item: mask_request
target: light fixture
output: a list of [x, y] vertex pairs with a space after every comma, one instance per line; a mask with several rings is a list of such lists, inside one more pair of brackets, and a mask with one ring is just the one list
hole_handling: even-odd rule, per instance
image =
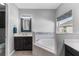
[[5, 3], [0, 3], [1, 5], [5, 5]]

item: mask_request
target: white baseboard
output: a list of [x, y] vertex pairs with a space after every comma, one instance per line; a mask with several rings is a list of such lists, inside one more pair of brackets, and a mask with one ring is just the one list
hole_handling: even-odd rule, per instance
[[13, 50], [10, 54], [9, 56], [14, 56], [15, 50]]

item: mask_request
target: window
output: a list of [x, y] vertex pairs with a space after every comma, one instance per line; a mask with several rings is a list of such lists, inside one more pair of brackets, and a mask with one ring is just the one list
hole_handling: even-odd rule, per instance
[[65, 14], [57, 18], [57, 22], [55, 23], [57, 23], [56, 30], [57, 33], [72, 33], [73, 31], [73, 22], [72, 17], [73, 19], [72, 15], [72, 11], [70, 11]]

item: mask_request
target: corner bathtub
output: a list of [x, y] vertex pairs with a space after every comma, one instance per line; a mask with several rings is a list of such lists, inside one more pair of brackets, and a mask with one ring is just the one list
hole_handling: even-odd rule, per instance
[[43, 49], [49, 52], [55, 54], [53, 55], [57, 55], [57, 52], [55, 43], [55, 39], [39, 39], [38, 41], [34, 43], [34, 45]]

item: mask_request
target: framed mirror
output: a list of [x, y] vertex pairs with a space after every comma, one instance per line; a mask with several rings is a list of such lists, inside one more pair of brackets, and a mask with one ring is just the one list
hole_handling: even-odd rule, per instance
[[22, 17], [21, 18], [21, 32], [31, 32], [31, 22], [32, 18], [29, 16], [24, 16]]
[[72, 14], [72, 10], [69, 11], [59, 17], [57, 17], [56, 22], [56, 33], [73, 33], [73, 19]]

